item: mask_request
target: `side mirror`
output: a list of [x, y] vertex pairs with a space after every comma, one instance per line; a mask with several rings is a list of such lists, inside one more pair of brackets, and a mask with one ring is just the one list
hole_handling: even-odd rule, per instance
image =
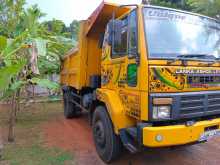
[[113, 26], [113, 22], [115, 21], [111, 20], [110, 20], [107, 26], [108, 36], [108, 44], [111, 45], [112, 45], [113, 39], [113, 33], [114, 35]]
[[122, 40], [122, 32], [123, 22], [120, 20], [115, 20], [114, 23], [114, 35], [113, 36], [115, 45], [116, 44], [121, 44]]
[[108, 24], [108, 35], [109, 33], [108, 40], [108, 44], [111, 45], [112, 45], [114, 39], [114, 42], [119, 43], [121, 43], [122, 37], [121, 31], [123, 26], [123, 22], [120, 20], [111, 20]]

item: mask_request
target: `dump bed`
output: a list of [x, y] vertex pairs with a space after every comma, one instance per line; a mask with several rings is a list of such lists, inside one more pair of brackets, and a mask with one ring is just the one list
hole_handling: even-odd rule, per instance
[[79, 42], [77, 48], [72, 49], [64, 56], [62, 65], [61, 74], [61, 84], [64, 85], [73, 87], [79, 90], [85, 87], [90, 87], [91, 83], [90, 82], [92, 76], [98, 77], [101, 73], [101, 56], [102, 50], [99, 45], [100, 35], [104, 34], [106, 26], [109, 21], [112, 17], [112, 13], [116, 10], [116, 16], [120, 16], [127, 12], [128, 12], [129, 8], [122, 8], [118, 9], [119, 5], [103, 2], [100, 5], [92, 14], [86, 21], [81, 21], [80, 26], [79, 38]]

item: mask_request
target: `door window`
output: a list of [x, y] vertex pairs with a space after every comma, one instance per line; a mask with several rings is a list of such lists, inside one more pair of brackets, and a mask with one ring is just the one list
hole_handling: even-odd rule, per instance
[[112, 37], [114, 38], [113, 45], [113, 51], [112, 55], [113, 59], [115, 57], [120, 57], [126, 55], [128, 51], [127, 52], [128, 48], [128, 17], [124, 17], [126, 18], [122, 19], [122, 27], [120, 31], [121, 35], [121, 40], [119, 41], [120, 40], [115, 40], [116, 37]]
[[128, 51], [129, 55], [133, 55], [132, 56], [137, 54], [137, 48], [138, 42], [137, 37], [138, 39], [137, 30], [137, 17], [136, 10], [133, 10], [130, 15], [129, 18], [129, 53]]

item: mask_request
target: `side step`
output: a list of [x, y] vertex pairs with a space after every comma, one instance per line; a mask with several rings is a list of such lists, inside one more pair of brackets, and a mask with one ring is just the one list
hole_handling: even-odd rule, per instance
[[127, 128], [126, 130], [129, 135], [131, 136], [136, 140], [138, 138], [137, 135], [138, 137], [137, 132], [137, 128], [135, 127], [130, 127], [132, 128]]
[[127, 149], [132, 153], [136, 153], [140, 151], [141, 151], [143, 143], [143, 138], [142, 131], [144, 127], [152, 126], [152, 124], [148, 123], [138, 123], [136, 127], [132, 127], [123, 129], [122, 128], [119, 132], [121, 140], [126, 149]]
[[137, 143], [136, 145], [136, 138], [135, 140], [136, 134], [135, 128], [136, 129], [138, 128], [132, 127], [131, 129], [130, 127], [128, 131], [128, 129], [123, 129], [119, 131], [121, 140], [125, 148], [129, 150], [132, 153], [136, 153], [141, 150], [139, 148], [138, 145]]

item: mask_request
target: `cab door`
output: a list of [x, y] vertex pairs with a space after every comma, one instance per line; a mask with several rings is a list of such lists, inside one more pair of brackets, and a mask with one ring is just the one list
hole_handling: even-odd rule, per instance
[[126, 114], [137, 119], [140, 119], [140, 105], [141, 105], [140, 101], [139, 78], [138, 74], [139, 72], [138, 51], [138, 29], [137, 10], [133, 10], [127, 15], [120, 19], [121, 23], [121, 28], [115, 29], [113, 31], [118, 31], [120, 35], [116, 37], [116, 33], [113, 34], [113, 39], [111, 53], [111, 57], [109, 61], [109, 65], [107, 65], [107, 68], [112, 71], [111, 80], [108, 87], [117, 91], [124, 106]]

